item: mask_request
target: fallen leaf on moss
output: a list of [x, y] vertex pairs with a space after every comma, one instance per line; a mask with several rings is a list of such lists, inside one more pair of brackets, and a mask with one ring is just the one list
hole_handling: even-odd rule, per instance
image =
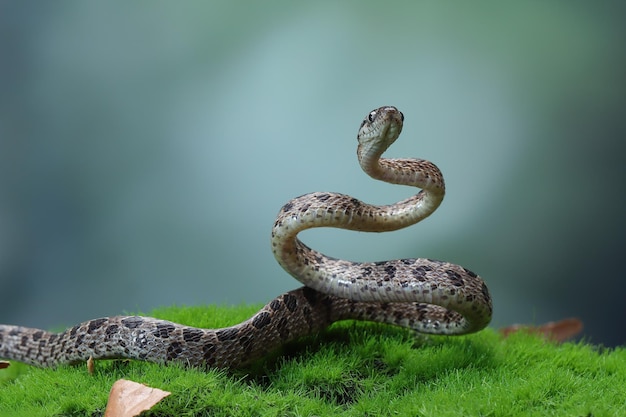
[[139, 415], [142, 412], [150, 409], [161, 400], [171, 394], [156, 388], [151, 388], [141, 384], [128, 380], [120, 379], [113, 384], [109, 397], [104, 417], [131, 417]]
[[6, 361], [0, 361], [0, 369], [8, 368], [10, 366], [10, 362]]
[[506, 337], [514, 332], [525, 331], [534, 334], [538, 334], [550, 340], [558, 342], [563, 342], [577, 335], [582, 331], [583, 327], [582, 321], [576, 318], [570, 318], [554, 322], [550, 322], [536, 326], [515, 324], [501, 329], [498, 331]]

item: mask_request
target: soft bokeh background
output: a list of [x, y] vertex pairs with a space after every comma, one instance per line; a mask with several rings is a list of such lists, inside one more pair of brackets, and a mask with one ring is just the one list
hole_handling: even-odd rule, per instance
[[535, 323], [575, 316], [585, 321], [585, 334], [592, 342], [613, 345], [626, 343], [622, 324], [626, 311], [623, 253], [626, 244], [625, 147], [626, 24], [623, 3], [613, 2], [323, 2], [13, 2], [0, 2], [0, 322], [48, 328], [69, 325], [95, 317], [150, 309], [167, 304], [262, 303], [299, 284], [278, 267], [269, 248], [269, 231], [279, 207], [291, 198], [310, 191], [339, 191], [373, 203], [389, 203], [408, 196], [412, 190], [373, 181], [360, 171], [355, 156], [356, 132], [363, 117], [376, 106], [397, 105], [406, 115], [405, 130], [388, 156], [428, 158], [438, 164], [446, 176], [448, 193], [440, 210], [421, 224], [399, 232], [373, 235], [320, 229], [303, 234], [305, 242], [331, 255], [356, 260], [381, 260], [405, 257], [433, 257], [459, 263], [481, 274], [492, 290], [495, 306], [494, 327], [516, 322]]

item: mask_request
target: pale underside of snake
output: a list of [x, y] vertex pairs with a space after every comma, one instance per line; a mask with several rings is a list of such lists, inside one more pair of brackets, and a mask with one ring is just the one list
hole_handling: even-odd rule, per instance
[[359, 127], [357, 155], [362, 169], [374, 179], [422, 188], [418, 194], [392, 205], [373, 206], [343, 194], [323, 192], [310, 193], [293, 199], [282, 207], [274, 224], [271, 236], [272, 250], [280, 265], [305, 286], [276, 297], [251, 318], [235, 326], [218, 329], [196, 328], [148, 317], [134, 316], [106, 317], [85, 322], [60, 333], [9, 325], [0, 325], [0, 357], [43, 367], [82, 362], [90, 359], [134, 359], [162, 363], [177, 361], [193, 366], [236, 368], [246, 366], [288, 342], [321, 331], [336, 321], [348, 319], [382, 322], [432, 334], [466, 334], [483, 329], [491, 321], [492, 305], [488, 290], [482, 279], [468, 269], [446, 262], [420, 258], [361, 263], [331, 258], [308, 247], [297, 238], [299, 232], [312, 227], [334, 227], [358, 231], [377, 232], [397, 230], [416, 223], [430, 215], [441, 203], [445, 190], [442, 174], [432, 162], [416, 159], [385, 159], [380, 156], [398, 137], [402, 129], [404, 117], [395, 107], [387, 106], [371, 111]]

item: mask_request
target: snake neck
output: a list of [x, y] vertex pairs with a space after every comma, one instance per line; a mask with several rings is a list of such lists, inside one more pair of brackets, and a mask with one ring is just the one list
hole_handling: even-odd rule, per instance
[[364, 265], [359, 263], [332, 258], [310, 248], [299, 240], [297, 236], [303, 230], [320, 227], [331, 227], [357, 231], [374, 232], [394, 231], [415, 224], [428, 216], [440, 205], [445, 193], [445, 186], [441, 172], [435, 165], [428, 161], [417, 159], [383, 159], [376, 157], [375, 161], [371, 161], [362, 168], [373, 178], [391, 183], [417, 187], [422, 189], [418, 194], [394, 204], [379, 206], [365, 203], [355, 198], [343, 194], [318, 192], [308, 194], [295, 198], [283, 206], [278, 215], [271, 234], [272, 249], [276, 259], [285, 270], [302, 283], [323, 292], [330, 281], [349, 280], [349, 271]]

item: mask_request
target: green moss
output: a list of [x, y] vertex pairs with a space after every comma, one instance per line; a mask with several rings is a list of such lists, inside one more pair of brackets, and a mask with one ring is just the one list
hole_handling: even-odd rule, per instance
[[[465, 337], [422, 337], [406, 330], [377, 324], [345, 322], [338, 323], [322, 334], [290, 345], [283, 352], [244, 372], [206, 371], [128, 361], [97, 361], [95, 375], [88, 375], [84, 366], [44, 370], [16, 364], [0, 372], [0, 416], [99, 416], [103, 413], [110, 387], [120, 377], [173, 392], [146, 415], [161, 416], [373, 416], [388, 415], [411, 416], [626, 416], [626, 349], [602, 350], [583, 343], [552, 344], [530, 335], [516, 334], [505, 340], [491, 329]], [[220, 327], [239, 322], [253, 314], [258, 306], [233, 308], [217, 307], [169, 308], [156, 311], [151, 315], [195, 326]]]

